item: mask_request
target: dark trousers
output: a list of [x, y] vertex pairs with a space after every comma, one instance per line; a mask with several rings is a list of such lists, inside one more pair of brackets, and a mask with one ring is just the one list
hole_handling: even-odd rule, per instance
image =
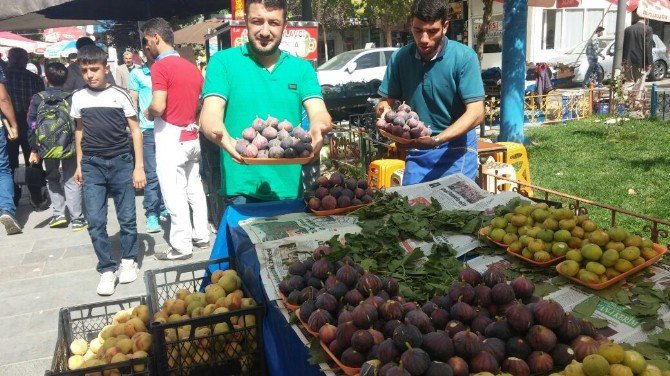
[[154, 129], [147, 129], [142, 132], [143, 136], [143, 150], [144, 166], [147, 183], [144, 189], [144, 194], [143, 205], [146, 217], [152, 216], [158, 216], [165, 208], [162, 197], [159, 183], [156, 171], [156, 158]]
[[[18, 126], [19, 134], [19, 138], [15, 140], [7, 142], [7, 151], [10, 167], [13, 175], [15, 170], [19, 165], [19, 148], [21, 148], [21, 152], [23, 155], [25, 165], [29, 165], [29, 160], [31, 149], [28, 140], [28, 133], [27, 114], [24, 112], [18, 112], [16, 115], [16, 119]], [[39, 204], [43, 201], [42, 186], [28, 186], [32, 202], [35, 204]], [[22, 194], [20, 186], [14, 184], [14, 200], [15, 204], [17, 206]]]
[[132, 172], [134, 168], [134, 160], [129, 152], [118, 156], [109, 158], [82, 155], [81, 168], [83, 179], [83, 193], [85, 212], [85, 216], [89, 224], [88, 229], [98, 260], [97, 271], [101, 273], [108, 271], [116, 271], [118, 265], [112, 256], [111, 245], [107, 231], [107, 200], [108, 194], [112, 196], [115, 205], [117, 218], [120, 228], [120, 238], [122, 258], [137, 260], [138, 251], [135, 200], [135, 192], [132, 182]]

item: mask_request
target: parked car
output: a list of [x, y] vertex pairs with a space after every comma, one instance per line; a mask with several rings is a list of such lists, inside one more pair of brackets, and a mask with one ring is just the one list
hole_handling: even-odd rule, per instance
[[380, 48], [360, 49], [344, 52], [332, 58], [317, 68], [317, 75], [320, 85], [340, 85], [352, 82], [367, 82], [376, 79], [382, 81], [386, 70], [386, 65], [396, 48], [388, 47], [390, 48]]
[[[588, 39], [567, 50], [564, 54], [546, 61], [551, 66], [555, 68], [562, 65], [573, 69], [574, 75], [571, 80], [572, 84], [582, 85], [588, 66], [588, 61], [585, 52]], [[654, 34], [653, 37], [652, 55], [654, 61], [652, 70], [649, 75], [648, 79], [653, 81], [663, 79], [670, 64], [670, 58], [668, 55], [668, 50], [665, 45], [658, 36]], [[612, 70], [614, 54], [614, 36], [606, 36], [599, 39], [601, 50], [605, 58], [599, 58], [599, 69], [596, 73], [605, 80], [611, 79], [612, 74]]]
[[371, 105], [369, 99], [379, 97], [378, 90], [385, 73], [387, 63], [393, 53], [398, 48], [370, 48], [348, 51], [337, 55], [317, 68], [317, 77], [322, 89], [324, 100], [329, 111], [334, 120], [346, 120], [351, 115], [370, 111]]

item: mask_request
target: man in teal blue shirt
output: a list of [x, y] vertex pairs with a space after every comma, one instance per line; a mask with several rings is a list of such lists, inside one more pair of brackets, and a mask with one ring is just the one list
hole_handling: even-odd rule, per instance
[[406, 102], [419, 116], [422, 121], [433, 129], [433, 136], [413, 140], [410, 144], [403, 146], [408, 148], [403, 186], [429, 181], [460, 172], [474, 180], [477, 172], [477, 136], [474, 129], [484, 120], [484, 91], [477, 54], [469, 47], [445, 37], [448, 26], [448, 6], [444, 0], [414, 0], [411, 9], [411, 30], [414, 41], [394, 53], [387, 67], [384, 79], [379, 89], [382, 99], [376, 109], [380, 116], [400, 102]]
[[154, 125], [153, 121], [147, 119], [144, 115], [144, 111], [151, 104], [152, 96], [152, 85], [150, 68], [153, 63], [153, 59], [151, 54], [145, 52], [147, 62], [140, 68], [134, 69], [129, 73], [128, 82], [128, 89], [135, 105], [139, 105], [138, 109], [140, 124], [143, 136], [143, 146], [144, 164], [147, 183], [144, 189], [144, 195], [143, 204], [145, 211], [147, 232], [152, 233], [159, 232], [161, 228], [159, 221], [159, 216], [166, 216], [167, 212], [165, 209], [156, 172], [155, 142], [154, 133]]
[[224, 149], [228, 153], [222, 153], [222, 193], [228, 203], [238, 204], [250, 201], [269, 201], [296, 198], [302, 194], [301, 165], [245, 165], [235, 147], [235, 139], [241, 138], [243, 129], [249, 127], [256, 117], [264, 118], [270, 115], [281, 120], [287, 120], [297, 127], [301, 123], [303, 106], [307, 113], [314, 157], [318, 158], [324, 134], [329, 131], [331, 120], [324, 103], [314, 69], [309, 62], [279, 50], [279, 46], [287, 20], [286, 0], [251, 0], [246, 2], [246, 25], [248, 32], [249, 42], [241, 46], [220, 51], [210, 59], [202, 95], [204, 100], [200, 118], [201, 132], [214, 143]]

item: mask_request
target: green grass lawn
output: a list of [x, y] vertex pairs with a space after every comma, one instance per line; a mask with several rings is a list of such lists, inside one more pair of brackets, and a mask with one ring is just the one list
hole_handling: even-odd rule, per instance
[[[621, 126], [604, 124], [604, 119], [594, 117], [585, 120], [554, 124], [527, 130], [526, 135], [533, 145], [528, 147], [532, 184], [604, 203], [635, 212], [670, 221], [670, 122], [650, 120], [632, 120], [625, 122]], [[617, 224], [646, 237], [650, 235], [641, 229], [647, 222], [637, 220], [625, 215], [617, 215]], [[588, 207], [590, 216], [602, 226], [609, 227], [611, 216], [608, 210]], [[633, 189], [638, 194], [629, 194], [629, 189]]]

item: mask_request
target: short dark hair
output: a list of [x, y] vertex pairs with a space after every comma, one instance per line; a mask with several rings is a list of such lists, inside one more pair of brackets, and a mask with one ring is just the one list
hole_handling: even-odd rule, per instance
[[92, 45], [86, 45], [78, 50], [78, 60], [79, 64], [93, 64], [100, 63], [106, 66], [108, 56], [106, 52], [98, 46]]
[[605, 30], [605, 28], [601, 26], [598, 26], [595, 31], [595, 33], [601, 32]]
[[54, 62], [46, 65], [45, 70], [45, 74], [48, 81], [52, 86], [63, 86], [67, 78], [68, 71], [64, 64], [58, 62]]
[[437, 20], [446, 21], [448, 16], [448, 8], [445, 0], [414, 0], [411, 6], [411, 18], [417, 18], [425, 22], [433, 22]]
[[249, 0], [245, 2], [245, 15], [248, 15], [251, 4], [260, 4], [264, 5], [268, 9], [279, 9], [283, 10], [284, 20], [286, 20], [288, 11], [287, 4], [286, 0]]
[[91, 38], [87, 37], [80, 37], [76, 42], [76, 49], [78, 50], [83, 47], [87, 45], [95, 45], [95, 43]]
[[174, 44], [174, 34], [172, 29], [169, 23], [163, 18], [157, 17], [149, 20], [140, 28], [143, 33], [154, 35], [152, 34], [158, 34], [162, 39], [165, 43], [171, 46]]
[[8, 50], [8, 64], [12, 66], [26, 66], [29, 61], [28, 53], [24, 48], [14, 47]]

